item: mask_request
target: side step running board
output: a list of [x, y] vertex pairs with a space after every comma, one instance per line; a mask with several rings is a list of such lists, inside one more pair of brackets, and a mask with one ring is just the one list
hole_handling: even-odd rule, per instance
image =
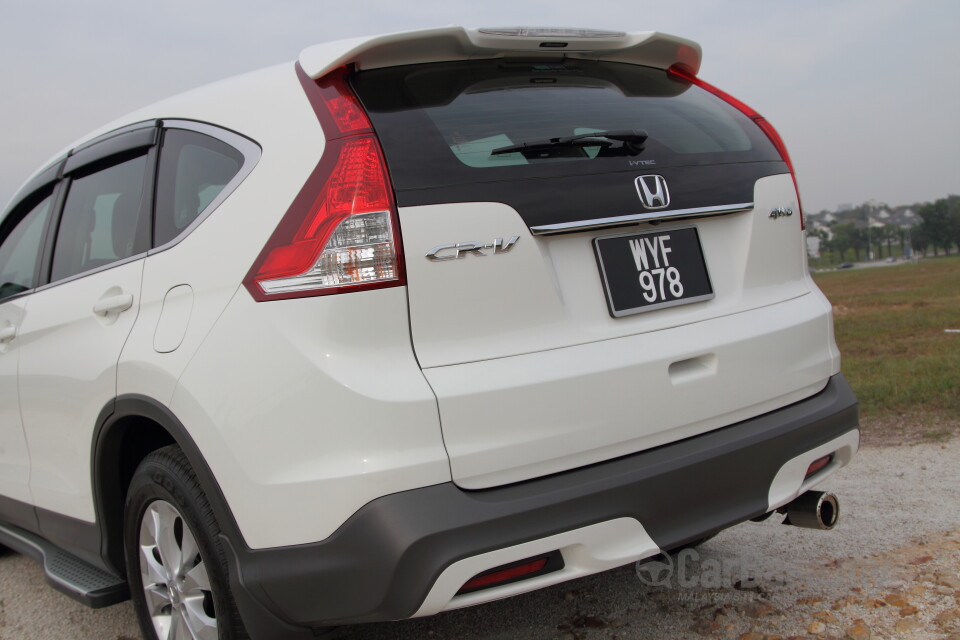
[[40, 537], [13, 526], [0, 523], [0, 543], [25, 555], [29, 555], [43, 566], [47, 582], [53, 587], [68, 596], [92, 608], [100, 608], [115, 604], [129, 599], [129, 591], [126, 581], [67, 552]]

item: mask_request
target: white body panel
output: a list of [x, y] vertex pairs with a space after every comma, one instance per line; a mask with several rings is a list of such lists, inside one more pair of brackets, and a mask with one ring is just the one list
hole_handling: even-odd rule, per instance
[[[141, 394], [167, 404], [184, 369], [230, 300], [237, 292], [241, 277], [262, 247], [264, 237], [269, 235], [285, 209], [274, 201], [292, 200], [310, 170], [283, 166], [282, 158], [265, 152], [256, 169], [219, 208], [176, 246], [149, 256], [144, 267], [141, 315], [121, 356], [118, 395]], [[157, 344], [172, 327], [167, 322], [177, 322], [164, 309], [171, 289], [188, 286], [192, 291], [186, 328], [176, 328], [175, 334], [183, 332], [174, 350], [171, 344]], [[315, 164], [319, 151], [309, 146], [318, 139], [305, 134], [297, 139], [302, 141], [303, 152], [295, 154], [302, 166]]]
[[[706, 219], [663, 223], [657, 230], [697, 226], [715, 299], [615, 319], [609, 315], [592, 242], [594, 238], [642, 230], [607, 230], [546, 237], [533, 237], [513, 208], [495, 202], [408, 207], [400, 210], [408, 269], [412, 334], [417, 356], [437, 397], [454, 480], [465, 488], [476, 489], [511, 483], [579, 467], [689, 437], [782, 407], [820, 391], [840, 366], [833, 340], [831, 308], [807, 275], [801, 236], [796, 219], [772, 219], [766, 214], [775, 207], [797, 207], [791, 176], [779, 174], [756, 181], [753, 210]], [[471, 254], [448, 261], [430, 261], [423, 256], [431, 247], [459, 242], [487, 242], [513, 236], [520, 238], [508, 253]]]
[[[181, 373], [238, 287], [239, 280], [321, 156], [326, 141], [292, 67], [288, 64], [248, 74], [189, 92], [145, 108], [88, 135], [85, 140], [131, 122], [167, 118], [213, 121], [255, 137], [266, 149], [284, 149], [282, 154], [265, 152], [255, 171], [238, 187], [234, 194], [178, 245], [142, 260], [52, 286], [30, 295], [35, 313], [26, 319], [21, 333], [28, 360], [21, 362], [20, 381], [26, 436], [37, 448], [31, 483], [36, 487], [37, 505], [86, 521], [94, 521], [90, 466], [92, 434], [99, 414], [107, 402], [120, 395], [137, 394], [168, 404]], [[194, 292], [188, 323], [176, 349], [162, 354], [154, 347], [165, 297], [172, 287], [189, 284]], [[90, 306], [123, 272], [122, 290], [136, 289], [134, 308], [122, 314], [107, 340], [94, 328]], [[248, 98], [252, 86], [259, 87], [276, 101], [267, 110]], [[49, 364], [68, 357], [67, 365], [51, 373]], [[67, 324], [68, 318], [85, 324], [82, 330]], [[227, 114], [223, 109], [224, 99], [233, 105]], [[82, 360], [82, 354], [98, 353]]]
[[[655, 228], [662, 229], [695, 225], [699, 228], [704, 256], [716, 296], [713, 300], [619, 318], [609, 316], [591, 239], [624, 233], [623, 229], [534, 238], [514, 209], [498, 203], [467, 203], [402, 208], [400, 214], [409, 279], [412, 333], [418, 358], [425, 368], [504, 357], [672, 328], [781, 302], [809, 293], [817, 288], [805, 275], [805, 254], [797, 219], [771, 220], [766, 215], [773, 207], [798, 205], [790, 175], [776, 175], [757, 181], [754, 211], [694, 221], [669, 222]], [[456, 260], [433, 262], [423, 257], [432, 247], [458, 242], [488, 242], [513, 235], [520, 238], [508, 253], [483, 256], [468, 255]], [[626, 232], [647, 230], [632, 226]]]
[[[242, 277], [323, 153], [325, 139], [291, 65], [281, 65], [210, 85], [145, 108], [130, 116], [133, 121], [163, 118], [179, 118], [215, 122], [255, 138], [264, 151], [253, 172], [239, 185], [232, 195], [184, 239], [172, 248], [149, 255], [145, 263], [140, 318], [121, 356], [118, 395], [141, 394], [167, 405], [187, 364], [237, 290]], [[177, 347], [168, 351], [156, 342], [168, 328], [163, 305], [172, 288], [189, 285], [193, 293], [187, 325]], [[272, 98], [268, 110], [250, 99], [250, 90], [256, 85]], [[234, 105], [226, 114], [222, 109], [223, 99]]]
[[445, 440], [455, 481], [464, 488], [475, 489], [506, 484], [583, 466], [686, 438], [771, 411], [810, 396], [823, 388], [837, 364], [826, 349], [810, 349], [810, 345], [822, 342], [829, 330], [830, 311], [817, 296], [808, 295], [784, 303], [710, 320], [709, 327], [693, 324], [657, 332], [519, 356], [425, 370], [428, 379], [438, 398]]
[[[102, 409], [117, 396], [117, 360], [137, 317], [144, 260], [135, 261], [87, 275], [32, 294], [21, 330], [19, 385], [23, 423], [31, 455], [31, 490], [36, 506], [88, 522], [94, 521], [90, 463], [94, 430]], [[99, 301], [119, 296], [132, 296], [132, 305], [125, 311], [96, 315], [92, 309]]]
[[244, 289], [239, 291], [184, 373], [169, 406], [190, 431], [220, 485], [248, 545], [257, 548], [292, 545], [323, 540], [364, 504], [382, 495], [450, 481], [449, 463], [442, 441], [435, 399], [412, 354], [406, 322], [406, 296], [402, 287], [340, 296], [256, 303]]
[[30, 458], [22, 426], [17, 381], [20, 341], [16, 335], [20, 330], [28, 299], [22, 298], [0, 303], [0, 495], [32, 505], [32, 497], [29, 490]]

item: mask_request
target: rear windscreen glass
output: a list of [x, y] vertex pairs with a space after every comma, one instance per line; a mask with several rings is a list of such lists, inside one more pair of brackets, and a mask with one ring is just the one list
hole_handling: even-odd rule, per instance
[[384, 146], [396, 189], [408, 189], [471, 182], [632, 170], [674, 166], [781, 160], [768, 139], [746, 116], [708, 92], [656, 69], [626, 64], [571, 60], [554, 63], [495, 60], [429, 64], [381, 69], [358, 73], [352, 82]]

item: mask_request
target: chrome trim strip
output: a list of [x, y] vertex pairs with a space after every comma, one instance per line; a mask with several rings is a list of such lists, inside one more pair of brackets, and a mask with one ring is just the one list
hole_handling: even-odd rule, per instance
[[622, 216], [586, 220], [573, 222], [534, 226], [529, 229], [533, 235], [547, 235], [577, 231], [598, 229], [648, 221], [656, 221], [688, 217], [722, 215], [748, 211], [754, 208], [754, 202], [716, 206], [682, 209], [667, 211], [660, 211]]
[[37, 292], [44, 291], [79, 279], [85, 277], [102, 272], [143, 259], [148, 256], [149, 252], [145, 251], [140, 253], [124, 258], [113, 261], [85, 271], [80, 272], [45, 284], [34, 289]]

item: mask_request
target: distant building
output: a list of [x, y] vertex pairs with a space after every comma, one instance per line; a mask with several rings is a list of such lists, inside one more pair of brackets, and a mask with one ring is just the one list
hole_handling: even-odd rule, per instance
[[896, 226], [908, 228], [916, 225], [922, 223], [922, 217], [917, 214], [911, 207], [904, 206], [894, 208], [891, 217], [890, 223]]

